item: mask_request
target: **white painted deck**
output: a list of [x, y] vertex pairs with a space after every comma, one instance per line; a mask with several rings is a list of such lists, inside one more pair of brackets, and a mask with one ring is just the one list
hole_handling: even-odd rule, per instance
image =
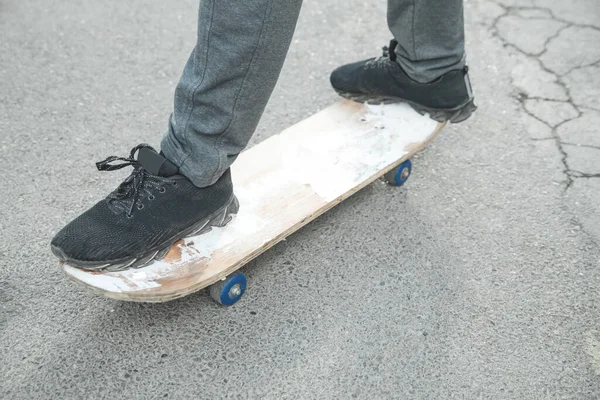
[[82, 283], [106, 296], [122, 300], [157, 302], [181, 297], [203, 288], [230, 274], [249, 261], [420, 150], [441, 131], [444, 125], [420, 115], [404, 104], [377, 106], [364, 105], [342, 100], [242, 153], [232, 168], [235, 192], [240, 202], [240, 211], [228, 225], [205, 234], [176, 243], [165, 258], [143, 268], [116, 272], [90, 272], [63, 265], [64, 272], [71, 278]]

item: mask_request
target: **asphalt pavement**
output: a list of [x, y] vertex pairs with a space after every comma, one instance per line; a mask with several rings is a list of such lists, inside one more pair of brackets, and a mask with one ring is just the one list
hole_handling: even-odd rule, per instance
[[[205, 292], [164, 304], [132, 304], [102, 298], [66, 280], [49, 250], [49, 239], [67, 222], [113, 189], [123, 175], [96, 172], [94, 162], [111, 155], [124, 155], [140, 141], [158, 145], [172, 107], [173, 90], [195, 40], [197, 0], [159, 1], [0, 0], [0, 395], [4, 399], [213, 399], [217, 398], [304, 399], [593, 399], [600, 398], [600, 8], [598, 0], [469, 0], [465, 2], [468, 60], [479, 110], [470, 120], [448, 128], [414, 160], [412, 177], [401, 190], [375, 182], [244, 267], [250, 283], [243, 300], [229, 309], [216, 305]], [[290, 52], [279, 82], [251, 144], [255, 144], [338, 100], [328, 83], [328, 72], [342, 63], [377, 55], [390, 38], [385, 22], [385, 1], [306, 0]]]

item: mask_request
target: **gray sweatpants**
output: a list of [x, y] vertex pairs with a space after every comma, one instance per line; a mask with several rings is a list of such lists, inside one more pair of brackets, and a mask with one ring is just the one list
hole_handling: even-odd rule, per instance
[[[161, 148], [167, 158], [176, 164], [195, 185], [202, 187], [213, 184], [233, 162], [251, 138], [278, 78], [294, 31], [302, 0], [200, 0], [197, 43], [187, 62], [175, 92], [174, 109], [169, 122], [169, 129], [162, 141]], [[464, 32], [462, 0], [388, 0], [388, 26], [399, 44], [396, 49], [398, 59], [404, 69], [413, 79], [423, 82], [431, 81], [453, 69], [462, 68], [464, 64]]]

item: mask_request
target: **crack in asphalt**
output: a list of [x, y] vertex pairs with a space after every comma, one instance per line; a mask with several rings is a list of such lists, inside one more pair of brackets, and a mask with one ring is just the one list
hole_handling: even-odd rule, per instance
[[564, 145], [566, 145], [578, 147], [583, 147], [596, 149], [600, 150], [600, 146], [590, 145], [573, 143], [565, 142], [560, 142]]
[[[548, 140], [553, 139], [560, 154], [566, 181], [564, 192], [570, 188], [576, 178], [599, 178], [600, 174], [589, 174], [574, 170], [569, 167], [568, 154], [562, 145], [572, 145], [568, 143], [563, 143], [557, 129], [567, 122], [580, 118], [583, 113], [578, 105], [574, 102], [569, 89], [563, 78], [575, 70], [600, 65], [600, 59], [593, 62], [571, 68], [567, 73], [560, 75], [546, 67], [539, 58], [547, 52], [549, 44], [566, 30], [572, 27], [589, 28], [600, 32], [600, 28], [587, 24], [580, 24], [565, 20], [556, 16], [552, 9], [544, 7], [507, 6], [499, 3], [494, 3], [503, 9], [503, 13], [494, 18], [490, 28], [492, 36], [500, 40], [505, 47], [509, 47], [537, 62], [541, 69], [555, 77], [557, 83], [565, 92], [567, 100], [550, 99], [537, 96], [531, 96], [521, 91], [517, 97], [523, 112], [542, 123], [551, 129], [551, 137], [531, 140]], [[564, 23], [565, 25], [557, 30], [557, 32], [547, 38], [544, 43], [544, 49], [538, 53], [532, 53], [524, 50], [502, 37], [498, 28], [498, 23], [504, 18], [513, 14], [517, 15], [523, 19], [544, 19]], [[525, 103], [528, 99], [560, 103], [566, 103], [572, 106], [577, 112], [577, 116], [564, 119], [556, 125], [552, 125], [546, 121], [541, 119], [526, 108]], [[516, 11], [532, 11], [530, 10], [548, 12], [549, 18], [539, 16], [531, 17], [515, 14]], [[580, 107], [584, 109], [596, 109], [588, 107]], [[582, 146], [600, 149], [595, 146], [587, 146]]]

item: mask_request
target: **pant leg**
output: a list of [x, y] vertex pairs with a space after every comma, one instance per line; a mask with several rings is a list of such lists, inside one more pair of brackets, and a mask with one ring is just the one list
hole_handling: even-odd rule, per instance
[[213, 184], [233, 162], [249, 141], [258, 123], [278, 78], [294, 32], [302, 0], [201, 0], [199, 12], [197, 43], [188, 60], [175, 91], [174, 109], [169, 121], [169, 130], [162, 140], [161, 149], [167, 158], [176, 164], [180, 169], [196, 186], [203, 187]]
[[465, 66], [464, 55], [464, 33], [463, 0], [388, 0], [388, 26], [398, 43], [396, 48], [397, 60], [410, 77], [420, 82], [431, 82], [450, 70], [459, 69]]

